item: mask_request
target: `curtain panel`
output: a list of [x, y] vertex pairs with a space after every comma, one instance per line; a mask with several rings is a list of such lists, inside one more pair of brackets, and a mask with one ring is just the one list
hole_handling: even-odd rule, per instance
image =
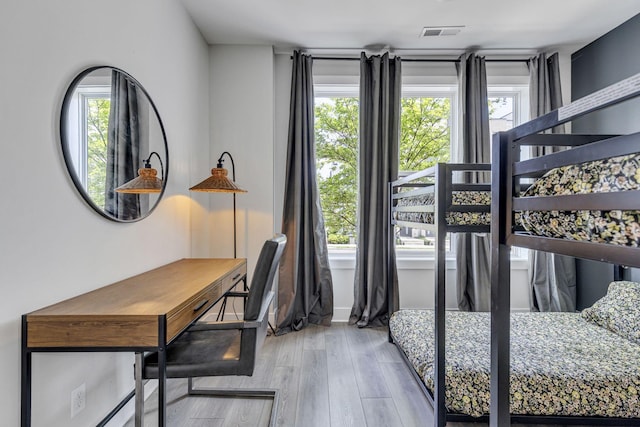
[[121, 220], [135, 220], [140, 218], [140, 198], [138, 194], [117, 193], [114, 189], [138, 176], [137, 172], [141, 162], [140, 157], [141, 143], [139, 119], [138, 88], [124, 74], [114, 70], [112, 74], [110, 107], [107, 142], [107, 163], [105, 193], [105, 211], [112, 216]]
[[[398, 308], [398, 293], [397, 274], [395, 264], [395, 251], [389, 249], [387, 243], [390, 228], [388, 183], [398, 178], [398, 162], [400, 119], [401, 81], [401, 61], [399, 57], [391, 59], [388, 54], [368, 58], [362, 52], [360, 62], [360, 119], [358, 207], [356, 263], [354, 286], [354, 304], [351, 311], [349, 323], [360, 327], [387, 325], [390, 313]], [[388, 277], [393, 277], [392, 281], [388, 284]], [[389, 286], [394, 287], [389, 294]], [[391, 294], [394, 300], [389, 300]]]
[[314, 125], [314, 95], [311, 57], [296, 51], [293, 55], [293, 64], [285, 189], [282, 230], [288, 239], [280, 262], [277, 300], [276, 329], [277, 335], [300, 330], [310, 323], [329, 326], [333, 315], [333, 288], [331, 272], [329, 267], [327, 242], [316, 177]]
[[[490, 163], [490, 140], [488, 102], [485, 58], [472, 53], [467, 53], [462, 55], [456, 64], [458, 77], [459, 101], [460, 142], [454, 161], [462, 163]], [[491, 306], [490, 255], [490, 237], [485, 233], [455, 233], [457, 274], [456, 284], [458, 308], [464, 311], [489, 311]], [[477, 175], [467, 174], [456, 178], [470, 183], [481, 182], [489, 182], [489, 173], [478, 173]]]
[[[575, 311], [576, 305], [576, 274], [575, 259], [572, 257], [539, 251], [529, 250], [530, 310], [535, 311]], [[530, 118], [535, 118], [552, 111], [562, 106], [562, 99], [559, 66], [559, 58], [557, 53], [549, 56], [543, 53], [528, 61], [530, 76], [529, 84], [530, 96]], [[531, 152], [532, 157], [548, 154], [559, 150], [554, 147], [532, 147]], [[552, 133], [564, 133], [564, 125], [560, 125], [552, 129]]]

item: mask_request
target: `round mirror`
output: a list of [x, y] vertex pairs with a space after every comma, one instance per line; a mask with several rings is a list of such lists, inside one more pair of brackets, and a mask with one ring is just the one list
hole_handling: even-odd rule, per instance
[[168, 170], [168, 152], [165, 131], [155, 105], [142, 85], [128, 73], [116, 68], [105, 66], [97, 66], [85, 70], [74, 79], [65, 95], [61, 112], [60, 124], [62, 151], [67, 168], [77, 189], [88, 204], [101, 215], [113, 221], [124, 222], [138, 221], [150, 214], [160, 201], [165, 189]]

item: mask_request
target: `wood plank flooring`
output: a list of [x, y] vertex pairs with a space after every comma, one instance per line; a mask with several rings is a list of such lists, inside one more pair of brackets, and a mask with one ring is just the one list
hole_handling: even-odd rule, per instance
[[[279, 392], [277, 425], [296, 427], [404, 427], [433, 425], [433, 415], [431, 407], [393, 344], [388, 343], [386, 328], [357, 328], [339, 322], [330, 327], [310, 326], [302, 331], [290, 333], [280, 337], [268, 336], [261, 352], [253, 377], [196, 378], [196, 387], [277, 388]], [[187, 396], [186, 379], [169, 379], [167, 383], [167, 420], [170, 427], [267, 426], [272, 403], [267, 400]], [[157, 397], [154, 392], [145, 404], [145, 426], [157, 425]], [[453, 427], [481, 427], [487, 425], [479, 423], [447, 423]], [[125, 427], [134, 427], [131, 419]]]

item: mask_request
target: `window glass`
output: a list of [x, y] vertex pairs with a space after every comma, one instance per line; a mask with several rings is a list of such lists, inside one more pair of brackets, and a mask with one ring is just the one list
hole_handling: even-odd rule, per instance
[[86, 155], [83, 159], [86, 163], [86, 178], [86, 188], [89, 195], [98, 207], [104, 208], [105, 200], [105, 194], [107, 162], [107, 145], [108, 125], [110, 109], [110, 99], [108, 95], [104, 94], [81, 95], [83, 102], [83, 121], [85, 132], [82, 136], [86, 150]]
[[358, 127], [359, 105], [356, 86], [356, 96], [315, 96], [315, 125], [317, 178], [327, 237], [330, 249], [355, 249], [356, 226], [358, 151]]
[[[326, 230], [330, 251], [354, 250], [356, 242], [356, 217], [357, 207], [359, 107], [358, 98], [358, 89], [357, 85], [339, 86], [315, 84], [315, 125], [317, 177]], [[403, 87], [399, 157], [399, 172], [401, 177], [441, 162], [450, 162], [452, 144], [456, 141], [457, 118], [456, 109], [456, 85], [408, 85]], [[520, 123], [526, 108], [526, 86], [510, 87], [489, 87], [490, 133], [506, 130]], [[415, 253], [434, 250], [434, 236], [429, 231], [400, 226], [396, 231], [397, 237], [396, 241], [397, 249], [406, 253]], [[447, 252], [452, 249], [447, 238]]]
[[93, 84], [77, 86], [68, 105], [68, 131], [66, 136], [69, 160], [72, 164], [82, 187], [86, 190], [93, 203], [104, 210], [105, 197], [108, 126], [110, 110], [110, 99], [111, 89], [109, 85]]

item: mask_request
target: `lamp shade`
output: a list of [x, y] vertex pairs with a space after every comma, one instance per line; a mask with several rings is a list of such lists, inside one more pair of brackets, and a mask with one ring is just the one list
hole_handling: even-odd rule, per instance
[[234, 182], [227, 177], [228, 173], [227, 169], [220, 167], [211, 169], [211, 176], [189, 189], [192, 191], [207, 192], [217, 192], [240, 193], [246, 193], [247, 191], [239, 188]]
[[146, 193], [160, 193], [163, 187], [163, 183], [161, 179], [157, 178], [157, 170], [150, 167], [145, 167], [138, 170], [139, 176], [116, 188], [115, 191], [121, 193], [131, 193], [135, 194]]

